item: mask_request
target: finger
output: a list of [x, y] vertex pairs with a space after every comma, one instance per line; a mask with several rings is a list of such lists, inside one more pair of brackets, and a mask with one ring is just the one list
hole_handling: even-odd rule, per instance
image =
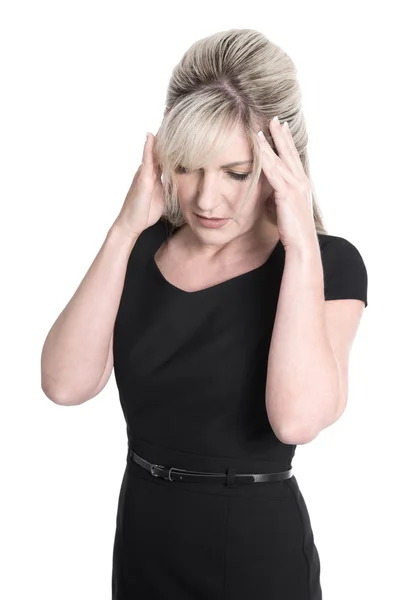
[[153, 154], [152, 156], [153, 148], [153, 143], [152, 136], [154, 140], [154, 137], [150, 132], [149, 132], [144, 146], [142, 158], [142, 163], [146, 168], [151, 167], [152, 167], [153, 163]]
[[287, 189], [287, 184], [295, 184], [296, 180], [282, 160], [272, 149], [262, 132], [259, 132], [257, 136], [259, 141], [262, 155], [262, 168], [268, 180], [275, 190], [281, 194], [284, 194]]
[[144, 145], [142, 155], [142, 164], [146, 163], [145, 162], [146, 156], [146, 150], [148, 146], [149, 137], [149, 133], [146, 134], [146, 139]]
[[161, 169], [158, 164], [157, 159], [154, 148], [155, 148], [155, 137], [150, 133], [145, 143], [145, 147], [144, 147], [142, 164], [144, 168], [146, 173], [150, 174], [153, 179], [153, 177], [160, 178], [161, 176]]
[[161, 175], [161, 167], [159, 163], [158, 162], [158, 158], [157, 154], [155, 150], [156, 140], [159, 130], [158, 131], [155, 137], [153, 137], [152, 144], [152, 155], [153, 167], [155, 171], [157, 176], [160, 177]]
[[292, 174], [298, 179], [304, 178], [304, 170], [298, 153], [291, 135], [289, 127], [283, 126], [279, 122], [272, 119], [269, 124], [276, 148], [278, 149], [279, 156]]

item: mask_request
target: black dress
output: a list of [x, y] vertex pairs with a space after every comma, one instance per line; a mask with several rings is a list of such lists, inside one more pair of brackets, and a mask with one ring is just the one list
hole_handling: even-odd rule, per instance
[[[265, 407], [265, 391], [268, 355], [285, 259], [285, 250], [280, 240], [263, 266], [200, 291], [185, 292], [167, 281], [156, 265], [154, 255], [170, 232], [167, 223], [161, 219], [140, 235], [129, 257], [123, 291], [114, 328], [114, 371], [127, 428], [127, 443], [141, 457], [153, 463], [189, 470], [226, 473], [232, 467], [239, 473], [258, 473], [283, 471], [291, 468], [296, 446], [280, 442], [270, 426]], [[320, 563], [307, 508], [295, 476], [282, 481], [242, 484], [169, 481], [151, 473], [131, 460], [129, 452], [118, 501], [112, 571], [112, 600], [321, 600]], [[324, 271], [325, 299], [354, 298], [367, 302], [367, 273], [362, 257], [354, 245], [340, 237], [318, 234]]]

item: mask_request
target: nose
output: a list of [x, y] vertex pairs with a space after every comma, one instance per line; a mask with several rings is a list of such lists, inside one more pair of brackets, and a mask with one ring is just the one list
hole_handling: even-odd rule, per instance
[[218, 207], [221, 203], [218, 197], [218, 185], [216, 182], [217, 178], [210, 176], [206, 177], [204, 174], [200, 179], [199, 186], [200, 191], [197, 196], [197, 205], [200, 213], [203, 214], [210, 213], [210, 217], [212, 212], [212, 211]]

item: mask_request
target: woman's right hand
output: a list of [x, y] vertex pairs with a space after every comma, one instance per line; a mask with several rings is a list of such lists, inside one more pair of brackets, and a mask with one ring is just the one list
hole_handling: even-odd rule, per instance
[[165, 207], [165, 200], [163, 187], [161, 179], [161, 169], [155, 158], [154, 147], [156, 137], [150, 133], [144, 145], [142, 161], [135, 174], [121, 210], [114, 224], [123, 230], [129, 236], [133, 238], [138, 236], [146, 229], [157, 222], [160, 218]]

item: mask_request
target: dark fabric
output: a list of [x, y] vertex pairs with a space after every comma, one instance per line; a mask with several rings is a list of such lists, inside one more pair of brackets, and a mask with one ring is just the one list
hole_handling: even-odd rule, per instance
[[348, 299], [358, 299], [363, 301], [367, 307], [368, 276], [365, 264], [361, 255], [357, 248], [350, 242], [342, 237], [319, 234], [318, 237], [320, 242], [321, 254], [324, 272], [325, 294], [325, 300]]
[[[279, 241], [269, 258], [262, 266], [242, 275], [197, 292], [184, 292], [167, 281], [157, 267], [153, 257], [170, 230], [161, 220], [140, 235], [129, 258], [123, 291], [114, 328], [114, 370], [127, 431], [127, 441], [135, 452], [150, 462], [189, 470], [213, 472], [273, 472], [291, 469], [296, 446], [282, 443], [275, 435], [269, 423], [265, 407], [265, 390], [268, 355], [285, 258], [284, 246]], [[295, 476], [283, 481], [250, 484], [173, 482], [155, 477], [128, 458], [119, 496], [113, 557], [112, 600], [153, 599], [196, 600], [321, 600], [320, 563], [307, 508]], [[345, 239], [319, 235], [328, 297], [366, 297], [366, 280], [363, 264]]]

